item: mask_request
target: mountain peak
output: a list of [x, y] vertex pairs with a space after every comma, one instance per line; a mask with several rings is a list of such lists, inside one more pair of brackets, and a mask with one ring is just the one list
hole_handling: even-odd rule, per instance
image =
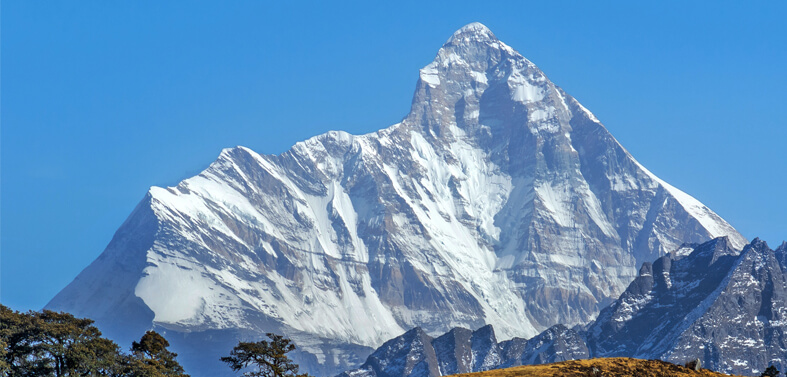
[[766, 242], [758, 237], [755, 237], [748, 246], [752, 247], [758, 250], [768, 250], [769, 248]]
[[[504, 108], [512, 108], [504, 104], [514, 101], [523, 104], [543, 103], [531, 106], [534, 111], [540, 109], [543, 115], [556, 113], [548, 109], [550, 101], [557, 103], [560, 99], [555, 87], [535, 65], [496, 37], [487, 27], [476, 22], [467, 25], [456, 31], [439, 50], [434, 60], [429, 64], [420, 70], [420, 81], [413, 100], [413, 105], [406, 121], [441, 128], [433, 130], [435, 135], [445, 135], [447, 125], [454, 124], [459, 128], [466, 129], [473, 128], [479, 124], [480, 108], [480, 100], [487, 89], [492, 88], [492, 97], [487, 96], [486, 99]], [[497, 111], [488, 113], [496, 118], [501, 118], [505, 112]]]
[[473, 22], [464, 26], [455, 32], [448, 40], [445, 44], [462, 44], [470, 41], [481, 42], [493, 42], [498, 40], [489, 28], [478, 22]]
[[[174, 187], [154, 189], [118, 232], [102, 256], [50, 302], [47, 309], [73, 311], [95, 319], [107, 333], [131, 333], [126, 323], [177, 330], [182, 354], [193, 354], [193, 364], [223, 370], [214, 349], [240, 335], [259, 336], [262, 329], [287, 335], [300, 349], [299, 363], [308, 372], [326, 376], [357, 365], [376, 347], [407, 329], [422, 326], [410, 334], [414, 344], [432, 343], [428, 336], [458, 325], [465, 327], [494, 324], [500, 338], [531, 337], [557, 323], [585, 324], [636, 277], [636, 266], [685, 242], [700, 242], [725, 233], [743, 239], [730, 225], [699, 202], [657, 178], [638, 163], [584, 107], [553, 84], [535, 65], [498, 39], [484, 26], [475, 22], [458, 30], [421, 71], [410, 113], [402, 122], [377, 132], [358, 136], [335, 132], [305, 140], [281, 155], [260, 155], [244, 148], [228, 149], [208, 169]], [[491, 344], [492, 328], [476, 335], [482, 345]], [[566, 292], [564, 300], [552, 300], [551, 292]], [[224, 375], [197, 368], [204, 375]], [[434, 363], [426, 368], [439, 374]]]

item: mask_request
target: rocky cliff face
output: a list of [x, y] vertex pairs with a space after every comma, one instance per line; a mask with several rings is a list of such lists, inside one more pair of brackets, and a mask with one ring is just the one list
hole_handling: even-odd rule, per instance
[[616, 302], [603, 310], [596, 321], [589, 329], [589, 341], [593, 350], [601, 355], [637, 355], [646, 353], [650, 354], [660, 343], [672, 341], [666, 333], [685, 324], [688, 315], [698, 310], [706, 310], [707, 303], [717, 298], [721, 284], [737, 259], [738, 251], [730, 248], [726, 239], [720, 238], [700, 246], [694, 245], [693, 251], [687, 256], [664, 256], [652, 263], [645, 263], [641, 268], [638, 276]]
[[787, 363], [787, 279], [785, 275], [784, 244], [774, 252], [762, 241], [756, 239], [739, 253], [729, 246], [728, 240], [720, 238], [699, 246], [688, 255], [665, 255], [652, 264], [643, 265], [640, 274], [618, 301], [602, 311], [598, 319], [588, 330], [588, 341], [592, 354], [599, 357], [626, 356], [649, 359], [656, 358], [681, 363], [698, 357], [706, 368], [737, 374], [758, 374], [772, 364], [781, 370]]
[[588, 350], [580, 334], [562, 325], [556, 325], [530, 340], [515, 338], [498, 343], [492, 326], [488, 325], [474, 331], [463, 328], [455, 328], [435, 339], [429, 337], [421, 328], [416, 328], [387, 342], [375, 351], [360, 368], [342, 373], [339, 377], [404, 377], [408, 376], [435, 377], [462, 373], [477, 372], [508, 367], [589, 358]]
[[314, 374], [331, 374], [360, 364], [373, 348], [415, 326], [433, 335], [457, 326], [475, 328], [492, 323], [503, 338], [530, 337], [558, 323], [571, 325], [589, 322], [636, 277], [636, 266], [689, 243], [727, 235], [731, 247], [742, 247], [746, 242], [728, 223], [690, 196], [665, 183], [641, 166], [581, 104], [550, 81], [534, 64], [496, 38], [484, 25], [473, 23], [455, 32], [430, 64], [421, 69], [410, 113], [399, 123], [366, 136], [333, 131], [299, 143], [282, 155], [262, 155], [243, 147], [224, 150], [215, 162], [200, 174], [169, 188], [153, 187], [117, 233], [103, 254], [46, 306], [95, 319], [105, 332], [126, 344], [150, 327], [166, 333], [184, 363], [211, 376], [228, 372], [214, 360], [240, 338], [261, 338], [265, 332], [284, 333], [299, 345], [298, 361]]
[[[757, 238], [740, 252], [731, 246], [727, 238], [718, 238], [700, 245], [684, 245], [679, 251], [642, 265], [638, 276], [618, 299], [602, 311], [585, 332], [557, 325], [528, 340], [516, 338], [496, 344], [490, 340], [478, 343], [494, 345], [479, 347], [469, 339], [488, 338], [493, 331], [490, 325], [475, 332], [464, 329], [454, 329], [432, 341], [434, 351], [428, 354], [440, 368], [413, 370], [398, 368], [374, 368], [370, 365], [387, 365], [383, 362], [370, 363], [371, 359], [359, 369], [345, 373], [342, 377], [369, 376], [423, 377], [472, 372], [523, 365], [541, 364], [592, 357], [628, 357], [665, 360], [680, 365], [698, 358], [704, 368], [739, 375], [757, 375], [773, 364], [781, 370], [787, 365], [787, 283], [786, 243], [773, 251]], [[391, 354], [381, 349], [374, 353], [378, 361]], [[414, 359], [427, 357], [414, 356], [412, 347], [407, 355]], [[421, 355], [427, 347], [422, 346], [415, 353]], [[399, 349], [398, 354], [403, 355], [406, 351]]]

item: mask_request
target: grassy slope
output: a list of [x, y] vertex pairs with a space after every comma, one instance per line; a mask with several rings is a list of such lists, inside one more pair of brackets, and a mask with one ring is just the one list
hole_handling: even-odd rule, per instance
[[[725, 374], [715, 372], [705, 369], [694, 371], [685, 367], [658, 360], [646, 360], [627, 358], [595, 358], [597, 359], [578, 360], [549, 364], [524, 366], [480, 372], [455, 375], [466, 377], [545, 377], [549, 376], [582, 377], [590, 376], [619, 377], [627, 376], [648, 377], [663, 377], [730, 376]], [[594, 374], [593, 367], [599, 370], [601, 374]]]

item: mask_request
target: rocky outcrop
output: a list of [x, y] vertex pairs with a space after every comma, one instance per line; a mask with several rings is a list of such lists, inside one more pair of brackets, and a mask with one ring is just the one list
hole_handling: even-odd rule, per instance
[[739, 253], [723, 237], [698, 246], [687, 256], [665, 255], [651, 264], [644, 264], [639, 275], [620, 299], [602, 311], [597, 320], [588, 329], [588, 343], [592, 355], [599, 357], [624, 356], [665, 360], [678, 363], [699, 358], [704, 368], [735, 374], [758, 374], [771, 364], [781, 368], [787, 364], [787, 279], [783, 257], [783, 246], [773, 252], [762, 240], [755, 239]]
[[461, 373], [478, 372], [515, 366], [588, 358], [588, 350], [580, 334], [562, 325], [557, 325], [529, 340], [517, 338], [497, 343], [493, 326], [489, 325], [473, 331], [462, 328], [455, 328], [435, 339], [419, 336], [424, 332], [418, 327], [386, 343], [372, 354], [360, 368], [342, 373], [339, 377], [403, 377], [410, 376], [435, 377]]

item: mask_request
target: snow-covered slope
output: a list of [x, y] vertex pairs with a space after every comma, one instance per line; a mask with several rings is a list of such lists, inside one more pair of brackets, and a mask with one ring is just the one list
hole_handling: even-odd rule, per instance
[[374, 347], [416, 325], [433, 334], [458, 326], [474, 328], [493, 323], [502, 339], [534, 335], [558, 322], [570, 325], [589, 322], [605, 304], [616, 298], [636, 275], [636, 267], [684, 244], [727, 235], [732, 245], [741, 248], [746, 242], [730, 225], [692, 197], [663, 182], [640, 165], [586, 108], [550, 81], [532, 62], [497, 39], [485, 26], [474, 22], [456, 31], [439, 51], [434, 61], [421, 70], [410, 112], [400, 123], [361, 137], [333, 131], [299, 143], [282, 155], [262, 155], [243, 147], [226, 149], [206, 171], [171, 188], [152, 188], [100, 257], [46, 306], [95, 319], [124, 342], [153, 326], [167, 333], [186, 364], [210, 359], [198, 348], [211, 341], [225, 348], [239, 337], [254, 338], [272, 330], [293, 337], [303, 353], [298, 358], [312, 373], [331, 374], [360, 364]]

